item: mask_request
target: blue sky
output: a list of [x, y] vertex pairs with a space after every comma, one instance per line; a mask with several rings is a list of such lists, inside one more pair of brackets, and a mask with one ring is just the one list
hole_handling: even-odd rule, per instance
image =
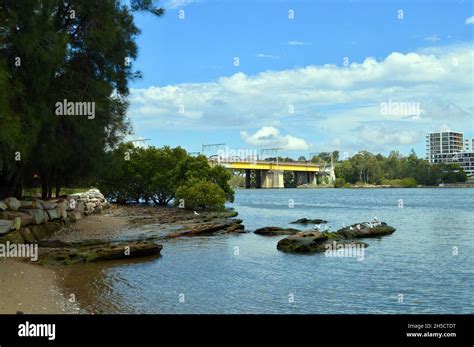
[[[166, 0], [160, 3], [168, 10], [161, 19], [145, 14], [136, 15], [136, 23], [143, 33], [138, 37], [139, 55], [133, 66], [144, 74], [144, 78], [131, 84], [129, 115], [137, 137], [152, 138], [149, 144], [182, 146], [190, 151], [199, 151], [202, 143], [225, 143], [230, 150], [284, 147], [282, 154], [297, 157], [312, 152], [336, 150], [352, 155], [359, 150], [387, 153], [393, 148], [406, 154], [413, 147], [420, 156], [424, 156], [424, 136], [426, 132], [448, 129], [464, 131], [467, 136], [474, 136], [473, 49], [474, 10], [472, 1], [318, 1], [302, 0], [298, 1]], [[421, 108], [421, 113], [381, 113], [381, 105], [388, 103]], [[180, 10], [184, 11], [184, 19], [179, 18]], [[234, 66], [235, 58], [239, 58], [239, 66]], [[290, 10], [294, 11], [294, 18], [289, 18]]]

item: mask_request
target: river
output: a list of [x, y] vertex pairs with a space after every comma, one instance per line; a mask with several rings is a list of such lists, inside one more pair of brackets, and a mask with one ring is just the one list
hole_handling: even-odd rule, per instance
[[375, 217], [397, 228], [395, 234], [377, 239], [364, 239], [369, 245], [362, 258], [348, 257], [328, 257], [323, 254], [303, 255], [285, 254], [275, 248], [280, 237], [263, 237], [252, 233], [231, 235], [174, 239], [163, 243], [162, 257], [128, 262], [108, 262], [75, 266], [66, 273], [61, 287], [66, 295], [74, 293], [85, 311], [97, 313], [296, 313], [304, 314], [361, 313], [474, 313], [474, 189], [424, 188], [420, 189], [323, 189], [237, 190], [234, 203], [230, 205], [236, 210], [248, 230], [271, 225], [296, 227], [288, 222], [304, 217], [325, 219], [334, 231], [345, 225], [371, 220]]

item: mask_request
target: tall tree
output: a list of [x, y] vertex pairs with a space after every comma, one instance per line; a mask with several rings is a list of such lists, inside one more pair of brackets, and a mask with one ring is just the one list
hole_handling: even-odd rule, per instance
[[[5, 85], [9, 93], [0, 93], [0, 101], [5, 100], [0, 120], [9, 127], [0, 126], [0, 197], [8, 195], [20, 196], [22, 182], [32, 184], [32, 177], [40, 177], [43, 198], [51, 197], [54, 188], [58, 194], [62, 185], [93, 174], [103, 161], [106, 150], [115, 147], [130, 129], [126, 116], [128, 88], [129, 81], [140, 76], [139, 71], [133, 71], [131, 61], [137, 57], [136, 37], [140, 32], [134, 23], [132, 11], [146, 11], [158, 16], [163, 14], [163, 9], [157, 8], [152, 0], [133, 0], [127, 3], [113, 0], [94, 1], [80, 0], [25, 0], [21, 1], [5, 0], [0, 3], [0, 86]], [[57, 104], [65, 101], [88, 106], [91, 113], [84, 115], [72, 115], [58, 114]]]

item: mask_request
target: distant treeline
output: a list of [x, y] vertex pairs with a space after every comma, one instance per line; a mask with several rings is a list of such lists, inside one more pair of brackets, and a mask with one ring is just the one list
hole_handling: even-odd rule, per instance
[[337, 184], [338, 186], [347, 182], [353, 184], [357, 183], [381, 185], [390, 185], [413, 186], [420, 185], [433, 186], [442, 183], [448, 183], [465, 182], [467, 179], [467, 175], [458, 164], [431, 164], [426, 160], [417, 157], [416, 153], [412, 150], [409, 156], [403, 156], [398, 151], [393, 151], [386, 157], [380, 154], [375, 155], [369, 152], [365, 151], [360, 152], [348, 159], [338, 162], [335, 166], [336, 177], [340, 179]]
[[[391, 151], [387, 157], [380, 154], [373, 154], [367, 151], [362, 151], [349, 158], [341, 160], [338, 151], [321, 153], [312, 157], [310, 162], [330, 165], [332, 155], [336, 178], [335, 187], [341, 187], [345, 185], [356, 184], [389, 185], [407, 187], [420, 185], [433, 186], [443, 183], [452, 183], [465, 182], [467, 179], [467, 175], [457, 163], [449, 164], [431, 164], [425, 159], [418, 158], [414, 150], [407, 156], [403, 156], [397, 151]], [[283, 162], [296, 161], [290, 158], [279, 157], [278, 160]], [[306, 157], [302, 156], [297, 161], [307, 161]], [[285, 184], [291, 185], [290, 175], [287, 182], [285, 179]], [[268, 158], [267, 160], [275, 161], [277, 158]]]

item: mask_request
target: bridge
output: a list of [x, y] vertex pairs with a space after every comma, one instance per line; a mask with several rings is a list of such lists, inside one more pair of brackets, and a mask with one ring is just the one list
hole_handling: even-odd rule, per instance
[[284, 162], [256, 160], [243, 160], [239, 158], [224, 158], [217, 156], [212, 156], [208, 159], [211, 166], [220, 165], [226, 168], [236, 170], [245, 170], [246, 184], [246, 188], [251, 188], [251, 175], [252, 169], [255, 173], [255, 188], [284, 188], [283, 171], [293, 171], [297, 185], [307, 184], [318, 185], [318, 176], [328, 176], [330, 184], [335, 178], [333, 168], [322, 164], [315, 164], [307, 162]]

